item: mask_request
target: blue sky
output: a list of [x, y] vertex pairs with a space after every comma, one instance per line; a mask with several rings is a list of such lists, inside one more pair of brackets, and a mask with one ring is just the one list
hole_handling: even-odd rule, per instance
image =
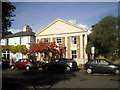
[[15, 30], [18, 29], [18, 30], [23, 28], [24, 25], [30, 25], [34, 32], [37, 32], [52, 22], [58, 18], [60, 18], [66, 21], [73, 20], [77, 20], [77, 24], [80, 24], [87, 25], [87, 27], [89, 27], [94, 24], [98, 22], [103, 18], [106, 16], [112, 15], [113, 16], [117, 16], [118, 14], [118, 3], [116, 2], [13, 2], [13, 6], [14, 4], [16, 7], [16, 9], [15, 13], [16, 17], [14, 19], [11, 29]]

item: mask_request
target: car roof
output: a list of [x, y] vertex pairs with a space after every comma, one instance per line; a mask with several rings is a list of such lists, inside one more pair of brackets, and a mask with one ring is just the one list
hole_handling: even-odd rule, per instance
[[98, 60], [107, 60], [105, 59], [93, 59], [89, 61]]
[[22, 59], [18, 59], [21, 60], [25, 59], [26, 60], [31, 60], [29, 59], [24, 58]]
[[110, 63], [111, 62], [105, 59], [93, 59], [87, 62], [95, 61], [98, 60], [96, 61], [101, 60], [102, 60], [106, 61]]
[[57, 59], [69, 59], [74, 60], [71, 58], [54, 58]]

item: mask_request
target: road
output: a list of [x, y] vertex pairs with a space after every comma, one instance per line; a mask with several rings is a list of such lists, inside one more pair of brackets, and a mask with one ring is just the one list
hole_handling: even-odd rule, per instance
[[[2, 79], [3, 77], [2, 86], [3, 90], [40, 90], [42, 88], [50, 89], [54, 88], [119, 88], [118, 85], [120, 84], [120, 80], [118, 76], [119, 75], [107, 74], [98, 74], [100, 73], [87, 74], [83, 71], [68, 72], [47, 72], [39, 70], [29, 70], [29, 71], [18, 69], [13, 70], [9, 69], [7, 69], [2, 71]], [[119, 89], [115, 89], [117, 90]]]

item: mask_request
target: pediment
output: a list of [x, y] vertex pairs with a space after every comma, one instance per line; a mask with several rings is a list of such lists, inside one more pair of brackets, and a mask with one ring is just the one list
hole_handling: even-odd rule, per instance
[[39, 36], [44, 35], [51, 35], [54, 34], [52, 35], [58, 34], [62, 34], [76, 32], [85, 32], [88, 30], [86, 29], [76, 25], [69, 22], [67, 22], [61, 19], [58, 19], [56, 20], [52, 23], [50, 24], [42, 30], [41, 30], [35, 34], [37, 35], [35, 36], [37, 36], [41, 35]]

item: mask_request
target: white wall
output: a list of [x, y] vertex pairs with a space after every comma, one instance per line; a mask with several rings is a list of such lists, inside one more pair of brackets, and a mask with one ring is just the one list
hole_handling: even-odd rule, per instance
[[[14, 37], [13, 38], [8, 38], [8, 45], [14, 45], [15, 46], [15, 45], [26, 45], [26, 46], [29, 49], [30, 45], [28, 43], [34, 43], [35, 42], [35, 37], [32, 36]], [[14, 59], [14, 60], [17, 60], [22, 58], [25, 58], [25, 55], [22, 55], [21, 53], [16, 53], [16, 54], [10, 53], [10, 59]], [[1, 40], [1, 45], [7, 45], [6, 43], [7, 43], [7, 40], [6, 39], [3, 39]], [[20, 43], [20, 40], [21, 40], [21, 43]], [[21, 39], [20, 38], [21, 38]]]
[[20, 45], [20, 38], [18, 37], [12, 37], [14, 38], [9, 38], [8, 41], [8, 45]]
[[30, 43], [30, 36], [23, 36], [25, 37], [21, 37], [21, 45], [26, 45], [27, 48], [29, 48], [29, 44], [27, 43]]
[[[35, 41], [35, 37], [31, 36], [23, 36], [23, 37], [17, 37], [9, 38], [8, 45], [26, 45], [27, 48], [29, 48], [29, 44], [27, 43], [34, 43]], [[21, 38], [21, 44], [20, 42], [20, 38]]]
[[6, 39], [1, 39], [0, 45], [6, 45]]

